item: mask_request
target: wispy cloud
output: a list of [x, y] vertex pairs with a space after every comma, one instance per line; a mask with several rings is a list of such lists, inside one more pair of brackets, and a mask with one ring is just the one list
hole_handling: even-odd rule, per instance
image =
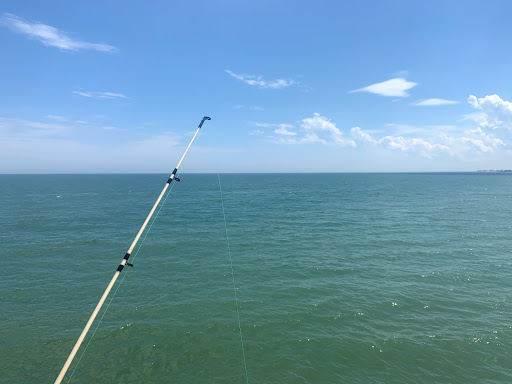
[[460, 103], [458, 102], [460, 101], [449, 100], [437, 98], [431, 98], [413, 104], [413, 105], [418, 106], [433, 106], [452, 105]]
[[0, 24], [5, 26], [16, 32], [20, 33], [37, 40], [43, 43], [44, 45], [56, 47], [62, 50], [72, 51], [83, 50], [92, 50], [112, 53], [117, 51], [116, 47], [103, 43], [92, 43], [73, 39], [65, 33], [54, 27], [45, 24], [27, 21], [15, 15], [4, 12], [0, 20]]
[[50, 114], [45, 116], [47, 117], [47, 118], [58, 121], [63, 122], [69, 121], [68, 120], [65, 116], [55, 115]]
[[350, 91], [349, 93], [363, 92], [367, 92], [384, 96], [391, 97], [407, 97], [410, 95], [406, 92], [417, 85], [417, 83], [407, 81], [405, 78], [394, 78], [389, 80], [382, 82], [370, 85], [362, 88]]
[[270, 81], [263, 80], [262, 76], [251, 75], [241, 74], [237, 74], [229, 70], [226, 70], [226, 74], [227, 73], [233, 77], [249, 85], [254, 86], [261, 88], [280, 89], [288, 87], [298, 83], [291, 79], [278, 79]]
[[[297, 135], [297, 133], [289, 129], [294, 128], [294, 126], [290, 124], [286, 124], [282, 123], [280, 124], [270, 123], [254, 122], [253, 124], [258, 127], [272, 128], [276, 128], [273, 131], [275, 134], [285, 136], [293, 136]], [[259, 132], [263, 133], [265, 132], [261, 130], [257, 130], [257, 132]]]
[[[384, 126], [390, 129], [394, 135], [411, 135], [413, 134], [425, 136], [431, 136], [440, 132], [444, 132], [460, 130], [461, 129], [454, 125], [430, 125], [418, 126], [406, 124], [389, 123]], [[372, 132], [367, 130], [365, 132]]]
[[410, 76], [410, 72], [407, 70], [399, 70], [393, 73], [394, 78], [395, 77], [398, 77], [405, 78]]
[[100, 128], [103, 128], [101, 129], [112, 131], [124, 131], [127, 129], [121, 128], [120, 128], [113, 126], [104, 126]]
[[231, 108], [236, 109], [248, 109], [254, 111], [263, 111], [264, 109], [263, 107], [259, 106], [249, 106], [238, 104], [240, 105], [235, 105]]
[[[89, 131], [94, 130], [97, 138], [88, 142], [80, 134], [80, 128], [67, 123], [54, 123], [50, 124], [36, 121], [0, 117], [0, 173], [39, 172], [49, 173], [60, 172], [117, 172], [121, 171], [140, 172], [146, 172], [150, 169], [154, 172], [162, 172], [157, 164], [168, 164], [169, 151], [175, 150], [181, 143], [183, 136], [170, 132], [163, 132], [141, 138], [128, 130], [113, 127], [87, 126]], [[115, 142], [100, 139], [115, 135], [119, 138]], [[124, 156], [128, 152], [131, 156]]]
[[73, 91], [74, 94], [85, 97], [92, 98], [109, 99], [122, 98], [126, 98], [128, 97], [123, 94], [111, 92], [91, 92]]
[[45, 118], [50, 119], [61, 123], [74, 124], [78, 124], [80, 125], [87, 124], [87, 121], [81, 120], [74, 120], [69, 118], [65, 116], [49, 114], [45, 116], [47, 117]]
[[50, 123], [14, 118], [0, 117], [0, 137], [6, 140], [13, 137], [20, 139], [31, 139], [45, 137], [63, 137], [68, 136], [70, 132], [70, 128], [67, 124], [63, 124], [62, 120], [55, 123]]

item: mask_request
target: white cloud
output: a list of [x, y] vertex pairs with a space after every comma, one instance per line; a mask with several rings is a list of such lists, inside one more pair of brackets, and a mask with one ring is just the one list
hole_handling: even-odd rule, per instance
[[325, 145], [333, 145], [350, 146], [355, 147], [356, 143], [352, 140], [344, 138], [342, 132], [329, 120], [318, 113], [314, 113], [313, 117], [303, 119], [300, 124], [301, 129], [300, 132], [294, 132], [287, 129], [294, 127], [289, 124], [280, 124], [274, 132], [277, 136], [277, 141], [281, 143], [292, 144], [302, 144], [319, 143]]
[[293, 136], [297, 135], [297, 133], [292, 131], [289, 131], [288, 128], [292, 128], [293, 126], [289, 124], [279, 124], [278, 128], [274, 130], [274, 133], [280, 135], [289, 136]]
[[432, 99], [427, 99], [413, 104], [413, 105], [418, 106], [434, 106], [451, 105], [460, 103], [458, 101], [442, 99], [438, 98], [430, 98]]
[[249, 133], [251, 135], [260, 135], [264, 134], [264, 131], [262, 130], [254, 130]]
[[350, 93], [363, 92], [367, 92], [384, 96], [393, 97], [407, 97], [409, 96], [406, 91], [416, 86], [417, 83], [406, 81], [406, 78], [395, 78], [383, 82], [374, 84], [355, 90], [348, 92]]
[[343, 133], [329, 120], [318, 113], [314, 113], [313, 117], [303, 119], [300, 124], [300, 131], [298, 132], [291, 130], [294, 126], [290, 124], [276, 124], [256, 122], [255, 125], [259, 127], [275, 127], [273, 133], [278, 136], [269, 136], [277, 142], [287, 144], [302, 144], [319, 143], [325, 145], [339, 145], [356, 147], [355, 141], [343, 138]]
[[249, 85], [254, 86], [261, 88], [279, 89], [288, 87], [292, 85], [297, 84], [297, 82], [291, 79], [277, 79], [272, 81], [268, 81], [264, 80], [262, 76], [249, 75], [243, 74], [237, 74], [229, 70], [226, 70], [226, 73], [239, 80]]
[[498, 95], [494, 94], [479, 98], [473, 95], [469, 96], [467, 101], [472, 107], [480, 111], [479, 113], [467, 115], [466, 117], [470, 118], [477, 122], [482, 129], [501, 130], [509, 131], [507, 132], [512, 134], [512, 103], [508, 101], [501, 99]]
[[417, 153], [424, 157], [431, 159], [444, 154], [468, 162], [472, 162], [487, 159], [492, 154], [500, 150], [509, 152], [508, 147], [512, 140], [512, 103], [502, 99], [497, 95], [490, 95], [480, 98], [470, 95], [467, 102], [478, 111], [465, 116], [464, 120], [472, 120], [477, 123], [477, 127], [469, 129], [463, 129], [459, 127], [447, 125], [417, 127], [397, 124], [388, 124], [386, 126], [394, 129], [393, 134], [379, 137], [377, 132], [364, 131], [358, 127], [352, 128], [351, 134], [355, 141], [363, 145], [370, 145], [408, 153]]
[[117, 52], [116, 48], [110, 45], [103, 43], [92, 43], [73, 39], [69, 37], [63, 32], [54, 27], [45, 24], [29, 22], [15, 15], [8, 13], [3, 13], [0, 23], [6, 26], [12, 30], [42, 42], [44, 45], [56, 47], [62, 50], [74, 51], [81, 50], [93, 50], [103, 52]]
[[314, 117], [303, 119], [301, 125], [302, 128], [305, 133], [301, 141], [306, 143], [311, 142], [311, 143], [318, 142], [324, 144], [333, 144], [348, 145], [353, 147], [357, 146], [353, 140], [347, 140], [343, 138], [343, 134], [336, 126], [336, 125], [329, 120], [318, 113], [314, 113]]
[[363, 143], [374, 144], [378, 144], [378, 140], [375, 140], [369, 133], [365, 132], [359, 127], [355, 127], [351, 129], [351, 134], [356, 140], [361, 142]]
[[109, 99], [122, 98], [126, 98], [128, 97], [123, 94], [111, 92], [91, 92], [73, 91], [74, 94], [85, 97], [92, 98]]
[[446, 151], [450, 149], [446, 146], [438, 143], [432, 143], [420, 138], [406, 138], [402, 136], [385, 136], [379, 139], [375, 139], [369, 134], [364, 132], [358, 127], [351, 128], [351, 133], [354, 138], [362, 143], [371, 144], [384, 147], [393, 150], [398, 150], [404, 152], [416, 152], [426, 157], [431, 158], [433, 152], [437, 150]]
[[[290, 124], [283, 124], [285, 123], [280, 124], [266, 123], [258, 122], [254, 122], [253, 124], [258, 127], [271, 128], [275, 128], [273, 132], [278, 135], [287, 136], [293, 136], [297, 135], [297, 133], [289, 130], [290, 128], [294, 128], [294, 126]], [[255, 132], [262, 133], [263, 133], [262, 129]], [[253, 134], [255, 133], [251, 133], [249, 134]]]
[[504, 141], [486, 133], [479, 128], [462, 132], [460, 136], [449, 136], [445, 132], [441, 132], [429, 138], [395, 136], [389, 135], [379, 138], [375, 138], [367, 132], [358, 127], [351, 128], [351, 136], [357, 141], [363, 144], [379, 146], [392, 150], [397, 150], [402, 152], [417, 153], [426, 158], [432, 158], [437, 155], [446, 154], [462, 159], [469, 159], [473, 160], [477, 159], [480, 154], [491, 153], [504, 145]]

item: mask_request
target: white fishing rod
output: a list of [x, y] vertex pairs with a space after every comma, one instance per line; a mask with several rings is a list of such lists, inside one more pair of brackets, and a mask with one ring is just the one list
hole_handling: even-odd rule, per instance
[[62, 381], [68, 369], [98, 313], [110, 292], [115, 282], [119, 276], [125, 265], [132, 267], [134, 266], [128, 262], [128, 260], [152, 216], [169, 186], [173, 180], [179, 181], [179, 178], [176, 177], [177, 171], [205, 121], [211, 119], [210, 117], [204, 116], [199, 125], [195, 133], [177, 165], [173, 171], [151, 210], [121, 262], [118, 267], [114, 275], [94, 310], [74, 347], [67, 359], [54, 384], [60, 384]]

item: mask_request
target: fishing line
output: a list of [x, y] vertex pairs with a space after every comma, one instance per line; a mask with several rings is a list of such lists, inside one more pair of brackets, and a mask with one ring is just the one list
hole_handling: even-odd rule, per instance
[[[126, 271], [109, 301], [91, 336], [83, 351], [70, 376], [67, 381], [67, 384], [70, 382], [79, 364], [82, 359], [102, 321], [118, 291], [127, 275], [128, 271]], [[156, 214], [146, 232], [132, 260], [135, 261], [135, 260], [149, 233], [152, 227], [159, 215], [161, 211], [175, 184], [171, 184], [169, 191], [166, 194]], [[178, 174], [175, 176], [178, 177]]]
[[228, 232], [226, 217], [225, 213], [223, 197], [220, 178], [220, 176], [218, 173], [219, 191], [221, 200], [222, 210], [224, 220], [226, 239], [231, 270], [233, 286], [235, 298], [236, 307], [238, 323], [241, 343], [242, 353], [244, 364], [245, 373], [246, 379], [247, 384], [249, 383], [247, 367], [245, 355], [243, 339], [240, 319], [239, 306], [237, 295], [237, 291], [234, 272], [229, 239]]

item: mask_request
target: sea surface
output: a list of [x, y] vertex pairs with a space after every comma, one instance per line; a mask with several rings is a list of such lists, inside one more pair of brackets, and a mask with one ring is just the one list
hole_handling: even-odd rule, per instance
[[[358, 383], [512, 383], [512, 174], [479, 173], [405, 174], [221, 174], [222, 202], [217, 174], [182, 174], [168, 197], [135, 259], [132, 253], [133, 268], [126, 267], [117, 283], [124, 279], [90, 342], [95, 323], [64, 382], [77, 383], [303, 383], [307, 384]], [[78, 336], [169, 176], [154, 174], [118, 175], [0, 175], [0, 383], [53, 383]], [[226, 230], [235, 278], [244, 351], [241, 342]]]

